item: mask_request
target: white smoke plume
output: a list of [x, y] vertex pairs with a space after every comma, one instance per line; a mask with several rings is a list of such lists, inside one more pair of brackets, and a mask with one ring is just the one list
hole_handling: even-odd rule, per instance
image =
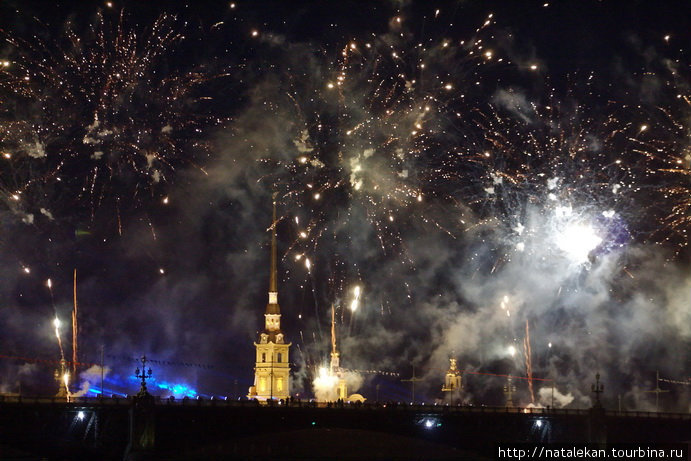
[[92, 365], [90, 368], [80, 373], [80, 378], [81, 382], [79, 391], [71, 394], [72, 397], [80, 397], [86, 395], [91, 388], [99, 388], [101, 382], [102, 372], [104, 381], [111, 370], [107, 365], [102, 368], [98, 365]]

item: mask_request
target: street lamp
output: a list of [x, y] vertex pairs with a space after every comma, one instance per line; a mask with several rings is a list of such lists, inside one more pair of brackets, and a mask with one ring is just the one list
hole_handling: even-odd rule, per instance
[[135, 377], [141, 379], [140, 389], [136, 397], [144, 397], [150, 395], [147, 390], [146, 379], [151, 379], [152, 375], [152, 371], [150, 367], [147, 372], [146, 368], [146, 364], [147, 360], [145, 354], [140, 360], [142, 364], [142, 368], [141, 373], [139, 367], [136, 368], [135, 373]]

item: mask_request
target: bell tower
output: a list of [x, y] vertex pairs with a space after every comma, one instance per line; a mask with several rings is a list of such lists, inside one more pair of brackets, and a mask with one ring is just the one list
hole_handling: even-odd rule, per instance
[[331, 330], [331, 342], [332, 346], [330, 366], [330, 375], [337, 378], [336, 387], [336, 392], [337, 398], [346, 401], [348, 397], [347, 383], [343, 375], [343, 371], [340, 366], [340, 355], [337, 350], [335, 322], [335, 308], [332, 303]]
[[273, 219], [271, 227], [271, 260], [270, 279], [267, 304], [264, 315], [265, 321], [264, 331], [259, 334], [258, 342], [254, 343], [256, 350], [254, 385], [249, 388], [248, 398], [261, 400], [280, 399], [286, 399], [290, 394], [290, 374], [289, 351], [290, 343], [286, 343], [280, 324], [281, 315], [278, 301], [277, 250], [276, 227], [277, 223], [276, 212], [276, 193], [273, 193]]
[[442, 390], [445, 394], [445, 400], [452, 402], [456, 401], [459, 399], [462, 388], [462, 379], [461, 372], [457, 367], [457, 360], [454, 358], [450, 358], [450, 367], [445, 376], [445, 381]]

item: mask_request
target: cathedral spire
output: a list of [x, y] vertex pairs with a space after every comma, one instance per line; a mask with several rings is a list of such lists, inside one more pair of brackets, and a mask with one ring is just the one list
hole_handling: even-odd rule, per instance
[[330, 364], [331, 374], [335, 376], [340, 372], [340, 363], [339, 354], [337, 350], [336, 338], [335, 319], [335, 307], [332, 302], [331, 317], [331, 343], [332, 347], [331, 356], [331, 360]]
[[332, 302], [331, 317], [331, 334], [332, 350], [332, 354], [337, 353], [336, 346], [336, 342], [335, 321], [335, 309], [333, 304]]
[[271, 314], [273, 315], [280, 314], [280, 308], [278, 303], [277, 274], [277, 246], [276, 229], [277, 225], [276, 206], [276, 202], [277, 192], [274, 192], [272, 196], [273, 208], [273, 216], [271, 228], [271, 262], [270, 275], [269, 298], [266, 310], [266, 314]]
[[269, 292], [277, 292], [277, 259], [276, 226], [277, 222], [276, 211], [276, 200], [277, 192], [274, 192], [272, 196], [273, 200], [273, 217], [271, 229], [272, 229], [271, 246], [271, 262], [270, 285]]

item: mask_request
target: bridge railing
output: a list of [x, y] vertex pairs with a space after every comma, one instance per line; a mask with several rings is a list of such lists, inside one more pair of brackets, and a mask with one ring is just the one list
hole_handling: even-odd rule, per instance
[[[415, 404], [396, 402], [367, 402], [363, 403], [341, 402], [324, 402], [291, 400], [287, 401], [259, 402], [255, 400], [239, 400], [219, 398], [163, 398], [157, 395], [153, 401], [155, 405], [164, 406], [211, 407], [242, 407], [342, 409], [348, 411], [394, 411], [433, 414], [462, 413], [493, 413], [526, 414], [547, 417], [572, 416], [588, 416], [590, 409], [535, 408], [531, 407], [504, 407], [479, 405]], [[31, 397], [15, 395], [0, 395], [0, 404], [33, 404], [64, 405], [69, 407], [120, 406], [130, 406], [134, 401], [134, 396], [120, 397], [116, 396], [106, 397], [46, 397]], [[605, 415], [609, 417], [636, 418], [651, 418], [691, 420], [691, 413], [677, 413], [605, 410]]]
[[121, 405], [126, 406], [132, 404], [133, 397], [120, 397], [116, 396], [110, 397], [72, 397], [68, 399], [64, 397], [23, 396], [15, 396], [17, 395], [6, 396], [0, 395], [0, 404], [6, 403], [17, 404], [39, 404], [84, 406], [111, 405]]

